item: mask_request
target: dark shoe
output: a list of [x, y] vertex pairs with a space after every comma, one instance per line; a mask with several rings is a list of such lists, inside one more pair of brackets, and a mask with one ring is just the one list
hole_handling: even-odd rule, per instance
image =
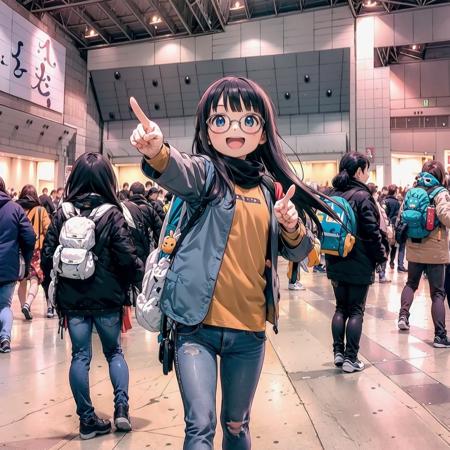
[[397, 271], [402, 273], [406, 273], [409, 271], [404, 267], [398, 267]]
[[337, 352], [335, 353], [334, 354], [334, 363], [336, 367], [342, 367], [342, 366], [344, 362], [344, 356], [341, 352]]
[[384, 284], [389, 283], [392, 281], [390, 280], [385, 277], [380, 277], [379, 279], [379, 283]]
[[48, 308], [47, 309], [47, 318], [53, 318], [55, 314], [54, 312], [54, 308], [50, 307]]
[[434, 339], [433, 346], [437, 348], [449, 348], [450, 346], [450, 342], [447, 337], [448, 336], [444, 336], [442, 337], [436, 336]]
[[395, 268], [395, 263], [394, 262], [390, 262], [390, 268], [393, 269]]
[[409, 321], [407, 317], [403, 316], [400, 316], [398, 322], [398, 328], [403, 331], [406, 331], [410, 329]]
[[105, 420], [98, 418], [95, 414], [90, 420], [86, 421], [80, 421], [80, 437], [84, 440], [91, 439], [98, 435], [108, 434], [111, 430], [111, 423], [109, 420]]
[[26, 302], [20, 311], [24, 314], [26, 320], [31, 321], [33, 318], [30, 309], [29, 305]]
[[348, 358], [345, 358], [345, 360], [342, 366], [342, 370], [347, 373], [352, 373], [356, 371], [362, 371], [365, 367], [364, 363], [357, 359], [357, 358], [353, 361]]
[[117, 431], [121, 431], [128, 432], [132, 429], [128, 411], [129, 411], [129, 407], [126, 405], [120, 404], [115, 408], [114, 417], [114, 422]]
[[10, 353], [11, 351], [10, 342], [8, 339], [4, 339], [0, 344], [0, 353]]

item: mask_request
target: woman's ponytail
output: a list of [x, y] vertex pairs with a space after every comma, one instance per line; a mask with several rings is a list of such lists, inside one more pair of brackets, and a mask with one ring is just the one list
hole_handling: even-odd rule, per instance
[[339, 166], [339, 173], [333, 178], [332, 183], [333, 187], [339, 190], [345, 189], [354, 177], [358, 169], [364, 170], [369, 168], [370, 162], [368, 158], [364, 155], [360, 153], [356, 152], [349, 152], [344, 155], [341, 160]]
[[342, 170], [333, 178], [332, 183], [333, 187], [337, 189], [342, 189], [346, 187], [349, 184], [350, 180], [350, 176], [347, 170], [345, 168]]

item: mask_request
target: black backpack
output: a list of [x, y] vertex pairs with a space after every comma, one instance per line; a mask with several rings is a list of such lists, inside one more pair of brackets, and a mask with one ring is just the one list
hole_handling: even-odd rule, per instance
[[[132, 238], [137, 250], [138, 257], [145, 263], [146, 260], [150, 252], [150, 239], [149, 230], [144, 215], [139, 206], [130, 201], [126, 201], [122, 203], [125, 218], [130, 228]], [[127, 209], [131, 217], [128, 217]]]

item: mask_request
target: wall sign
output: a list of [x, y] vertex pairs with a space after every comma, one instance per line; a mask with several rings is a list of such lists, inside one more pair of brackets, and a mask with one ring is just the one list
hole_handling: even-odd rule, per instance
[[52, 39], [44, 32], [29, 22], [0, 1], [0, 90], [15, 96], [40, 105], [63, 114], [64, 102], [65, 60], [66, 48]]

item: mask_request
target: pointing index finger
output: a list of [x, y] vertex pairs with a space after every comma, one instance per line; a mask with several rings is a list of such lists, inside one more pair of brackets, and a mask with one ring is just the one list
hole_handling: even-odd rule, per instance
[[151, 131], [151, 122], [150, 120], [145, 114], [134, 97], [130, 97], [130, 105], [139, 122], [141, 123], [145, 131], [147, 132]]
[[288, 204], [288, 203], [294, 195], [295, 193], [296, 187], [293, 183], [293, 185], [291, 185], [284, 197], [281, 201], [286, 207]]

